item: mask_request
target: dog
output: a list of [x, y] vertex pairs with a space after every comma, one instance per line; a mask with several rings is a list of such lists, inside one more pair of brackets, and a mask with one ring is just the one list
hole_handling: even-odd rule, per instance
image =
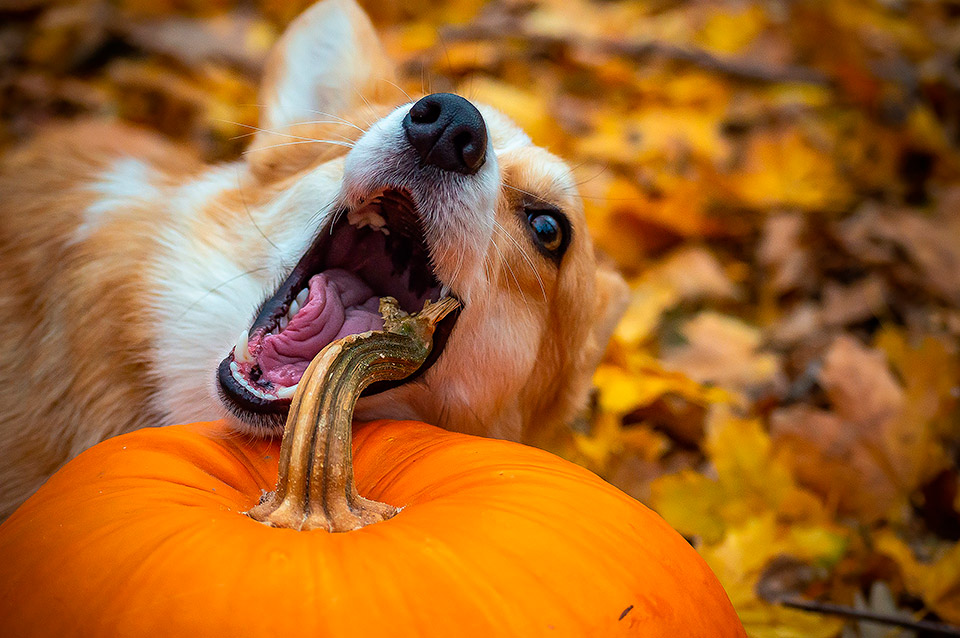
[[3, 158], [0, 173], [0, 448], [0, 518], [7, 515], [68, 459], [105, 438], [144, 427], [227, 417], [238, 431], [266, 437], [280, 434], [296, 383], [310, 359], [334, 338], [380, 327], [378, 297], [393, 295], [408, 312], [448, 294], [460, 300], [463, 310], [440, 326], [431, 358], [412, 380], [369, 393], [357, 404], [357, 419], [394, 418], [422, 420], [452, 430], [519, 441], [546, 424], [568, 420], [585, 407], [593, 373], [626, 300], [626, 283], [594, 254], [571, 170], [496, 110], [448, 93], [400, 99], [389, 62], [365, 13], [351, 0], [322, 0], [292, 22], [268, 57], [262, 82], [260, 123], [241, 161], [207, 167], [186, 148], [126, 125], [99, 121], [72, 122], [47, 130]]

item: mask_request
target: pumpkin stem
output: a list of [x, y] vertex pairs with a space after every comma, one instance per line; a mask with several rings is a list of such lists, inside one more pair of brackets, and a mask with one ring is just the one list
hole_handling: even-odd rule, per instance
[[352, 464], [352, 418], [355, 404], [363, 390], [373, 382], [406, 378], [421, 366], [432, 349], [432, 336], [437, 323], [460, 304], [449, 296], [436, 303], [427, 303], [421, 312], [409, 315], [400, 309], [393, 298], [381, 298], [380, 311], [385, 321], [384, 330], [348, 336], [325, 347], [313, 360], [303, 375], [291, 403], [281, 446], [277, 489], [246, 514], [252, 518], [272, 526], [299, 530], [322, 529], [333, 532], [350, 531], [394, 516], [399, 510], [393, 506], [363, 498], [357, 493]]

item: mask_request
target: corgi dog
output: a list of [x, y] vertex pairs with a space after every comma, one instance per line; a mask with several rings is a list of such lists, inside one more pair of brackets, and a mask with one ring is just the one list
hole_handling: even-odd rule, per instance
[[206, 167], [189, 150], [124, 124], [86, 121], [50, 128], [3, 158], [0, 172], [0, 416], [0, 518], [5, 517], [66, 461], [100, 440], [138, 428], [227, 417], [238, 431], [260, 436], [280, 435], [293, 392], [308, 362], [333, 339], [383, 326], [377, 311], [380, 296], [394, 296], [408, 312], [450, 294], [463, 308], [439, 327], [432, 356], [412, 380], [369, 390], [356, 407], [357, 419], [390, 418], [415, 419], [465, 433], [520, 440], [544, 424], [568, 420], [584, 408], [595, 369], [626, 300], [626, 282], [595, 256], [570, 169], [495, 109], [446, 93], [399, 99], [389, 63], [368, 18], [352, 0], [322, 0], [293, 22], [268, 57], [262, 82], [260, 123], [242, 160]]

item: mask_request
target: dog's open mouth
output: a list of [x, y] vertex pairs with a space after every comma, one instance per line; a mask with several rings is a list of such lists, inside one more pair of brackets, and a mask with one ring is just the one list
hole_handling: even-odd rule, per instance
[[[241, 334], [232, 352], [219, 364], [218, 377], [220, 388], [229, 406], [242, 417], [244, 411], [259, 414], [281, 414], [286, 412], [300, 378], [313, 358], [328, 344], [347, 335], [382, 329], [383, 321], [378, 310], [381, 296], [395, 297], [403, 311], [418, 312], [427, 300], [435, 301], [451, 293], [435, 276], [421, 220], [408, 194], [391, 188], [367, 199], [358, 209], [335, 214], [331, 227], [323, 229], [275, 294], [267, 300], [249, 330]], [[417, 374], [427, 369], [439, 356], [459, 313], [453, 312], [436, 327], [433, 352]], [[380, 392], [398, 383], [371, 386], [366, 393]]]

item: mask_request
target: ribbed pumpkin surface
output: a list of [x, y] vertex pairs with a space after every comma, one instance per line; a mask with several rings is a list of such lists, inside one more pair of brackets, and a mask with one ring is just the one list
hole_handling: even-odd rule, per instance
[[354, 442], [357, 485], [362, 495], [405, 508], [393, 519], [348, 533], [304, 532], [271, 528], [242, 516], [276, 480], [278, 444], [240, 439], [219, 422], [143, 430], [101, 443], [67, 465], [0, 527], [0, 635], [117, 637], [216, 636], [587, 636], [744, 636], [743, 630], [721, 586], [697, 553], [656, 514], [587, 471], [545, 452], [521, 445], [451, 433], [417, 422], [379, 421], [358, 428]]

